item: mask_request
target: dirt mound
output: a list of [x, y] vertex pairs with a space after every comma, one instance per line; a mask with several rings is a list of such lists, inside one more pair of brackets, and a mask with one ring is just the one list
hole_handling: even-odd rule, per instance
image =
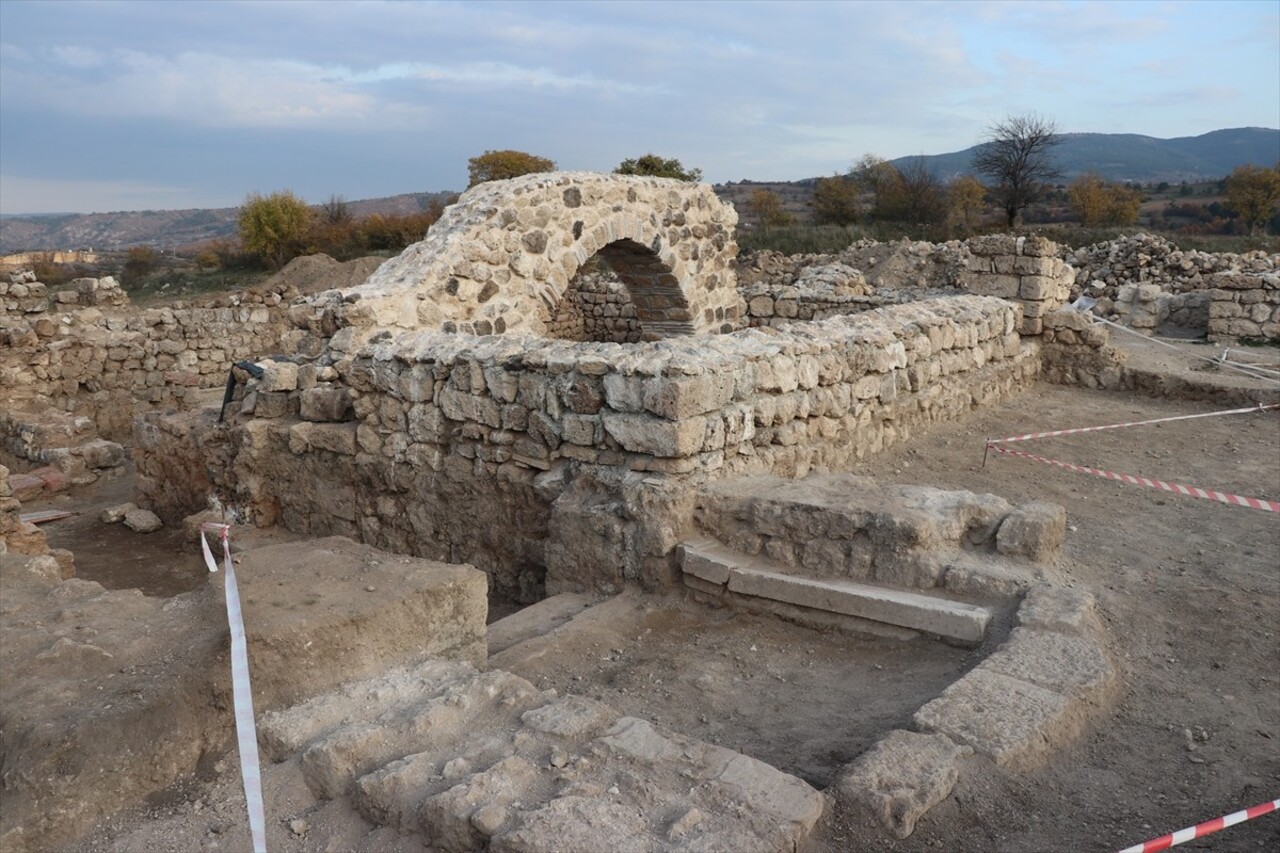
[[259, 287], [265, 289], [279, 289], [294, 287], [301, 294], [310, 294], [332, 289], [342, 289], [363, 283], [387, 258], [369, 256], [342, 263], [323, 253], [297, 257]]

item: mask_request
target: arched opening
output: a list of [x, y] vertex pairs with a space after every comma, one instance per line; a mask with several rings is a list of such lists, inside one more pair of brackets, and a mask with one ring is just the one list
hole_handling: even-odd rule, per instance
[[624, 238], [604, 245], [578, 270], [546, 323], [548, 336], [577, 341], [605, 341], [623, 343], [695, 334], [687, 300], [676, 276], [651, 248], [631, 239]]

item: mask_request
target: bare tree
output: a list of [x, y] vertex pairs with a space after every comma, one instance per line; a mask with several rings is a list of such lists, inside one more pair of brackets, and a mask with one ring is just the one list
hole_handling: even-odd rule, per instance
[[1061, 175], [1052, 160], [1052, 149], [1062, 141], [1053, 120], [1031, 113], [1006, 117], [988, 128], [985, 140], [979, 147], [973, 161], [975, 170], [993, 180], [992, 193], [1006, 213], [1008, 224], [1011, 228], [1020, 224], [1022, 210], [1043, 195], [1045, 185]]

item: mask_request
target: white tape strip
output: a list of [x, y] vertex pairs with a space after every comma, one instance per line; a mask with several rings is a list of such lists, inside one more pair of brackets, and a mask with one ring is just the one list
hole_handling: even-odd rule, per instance
[[261, 785], [260, 767], [247, 654], [247, 646], [241, 605], [229, 545], [229, 525], [206, 523], [201, 526], [201, 543], [206, 564], [211, 572], [217, 573], [217, 565], [204, 534], [207, 531], [217, 533], [223, 547], [225, 572], [225, 597], [231, 636], [231, 663], [234, 711], [243, 785], [245, 793], [254, 853], [266, 853], [264, 807]]

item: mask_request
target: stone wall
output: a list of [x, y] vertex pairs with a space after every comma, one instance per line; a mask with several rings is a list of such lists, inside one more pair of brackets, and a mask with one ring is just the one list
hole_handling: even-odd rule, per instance
[[577, 271], [598, 253], [626, 283], [647, 339], [702, 332], [726, 332], [738, 327], [740, 305], [733, 278], [735, 210], [719, 201], [709, 186], [668, 179], [557, 171], [483, 183], [465, 192], [423, 239], [378, 269], [364, 284], [344, 292], [343, 324], [362, 329], [430, 330], [484, 335], [514, 333], [542, 334]]
[[1256, 275], [1224, 273], [1211, 277], [1211, 301], [1209, 306], [1208, 337], [1210, 341], [1229, 343], [1240, 341], [1267, 342], [1280, 342], [1280, 274]]
[[1044, 315], [1041, 341], [1042, 379], [1059, 384], [1078, 385], [1089, 388], [1116, 389], [1124, 386], [1126, 353], [1109, 346], [1110, 333], [1106, 326], [1092, 322], [1088, 315], [1062, 307]]
[[[932, 423], [948, 420], [1026, 387], [1039, 371], [1038, 355], [1018, 337], [1019, 307], [1001, 300], [968, 296], [902, 306], [791, 328], [785, 335], [769, 329], [634, 345], [419, 333], [367, 346], [338, 372], [353, 401], [350, 420], [330, 423], [300, 420], [301, 409], [245, 421], [226, 432], [226, 459], [210, 477], [213, 488], [258, 523], [282, 522], [291, 529], [316, 534], [341, 533], [389, 550], [477, 564], [507, 593], [529, 595], [545, 581], [547, 590], [616, 589], [629, 580], [660, 587], [674, 580], [671, 552], [687, 527], [695, 484], [744, 472], [799, 477], [817, 468], [843, 468]], [[187, 428], [151, 430], [145, 454], [184, 457], [166, 446], [194, 441]]]
[[994, 235], [970, 239], [967, 244], [970, 254], [966, 284], [971, 292], [1012, 300], [1024, 306], [1018, 333], [1025, 335], [1039, 335], [1043, 329], [1043, 316], [1066, 302], [1075, 279], [1074, 271], [1059, 258], [1059, 246], [1045, 238], [1033, 236]]
[[643, 339], [643, 330], [626, 284], [609, 272], [579, 273], [569, 287], [546, 327], [546, 337], [575, 341], [597, 341], [621, 343], [634, 343]]
[[[92, 418], [102, 436], [119, 439], [129, 435], [135, 411], [167, 406], [190, 407], [204, 390], [222, 387], [233, 361], [286, 350], [295, 352], [303, 332], [290, 327], [283, 304], [292, 295], [284, 289], [252, 290], [201, 305], [176, 304], [167, 308], [139, 309], [114, 304], [114, 281], [87, 279], [74, 292], [78, 303], [54, 302], [60, 310], [49, 311], [48, 301], [35, 305], [32, 285], [9, 284], [6, 304], [17, 303], [20, 308], [0, 314], [0, 395], [11, 409], [37, 412], [50, 407]], [[104, 308], [79, 304], [101, 299], [108, 305]], [[15, 288], [26, 288], [26, 295], [12, 297]]]

